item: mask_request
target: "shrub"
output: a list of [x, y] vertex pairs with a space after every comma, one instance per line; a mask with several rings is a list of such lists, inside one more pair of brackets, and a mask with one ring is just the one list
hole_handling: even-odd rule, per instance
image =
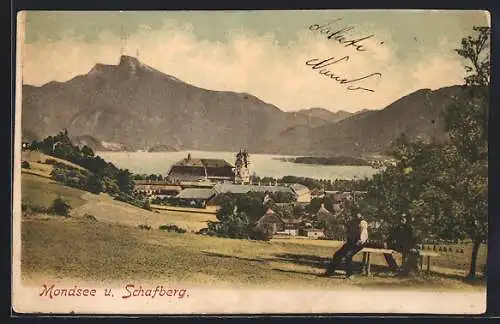
[[55, 159], [51, 159], [49, 158], [45, 160], [45, 162], [46, 164], [55, 165], [57, 164], [57, 161]]
[[269, 241], [272, 239], [273, 235], [272, 229], [268, 226], [256, 226], [250, 232], [250, 239], [256, 240]]
[[71, 209], [71, 207], [65, 200], [60, 197], [54, 199], [49, 209], [49, 213], [50, 212], [57, 215], [68, 217]]
[[41, 206], [36, 205], [30, 202], [26, 202], [28, 203], [22, 203], [21, 208], [23, 216], [24, 215], [28, 216], [33, 215], [39, 213], [47, 213], [48, 211], [47, 209]]
[[141, 229], [147, 230], [151, 230], [151, 226], [143, 224], [138, 225], [138, 228]]
[[92, 222], [97, 222], [97, 220], [95, 216], [91, 214], [86, 214], [88, 213], [84, 214], [83, 218], [86, 220], [88, 220]]
[[163, 224], [165, 225], [160, 225], [159, 228], [161, 230], [171, 232], [184, 233], [188, 232], [185, 229], [181, 228], [174, 224], [169, 224], [167, 225]]
[[30, 165], [28, 161], [22, 161], [21, 166], [22, 168], [26, 169], [30, 169]]

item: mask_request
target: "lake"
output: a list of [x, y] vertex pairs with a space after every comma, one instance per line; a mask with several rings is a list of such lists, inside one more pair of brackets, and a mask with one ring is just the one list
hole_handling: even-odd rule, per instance
[[[281, 158], [288, 158], [293, 156], [276, 155], [266, 154], [250, 154], [250, 172], [262, 177], [270, 177], [279, 178], [289, 175], [319, 179], [360, 179], [366, 177], [370, 178], [371, 176], [379, 171], [369, 166], [341, 166], [319, 165], [299, 164], [278, 160]], [[235, 152], [193, 151], [181, 151], [177, 152], [95, 152], [100, 156], [107, 161], [111, 162], [120, 168], [127, 169], [134, 173], [145, 174], [159, 174], [166, 175], [173, 164], [187, 157], [187, 153], [191, 153], [191, 158], [216, 158], [223, 159], [234, 165], [235, 159]]]

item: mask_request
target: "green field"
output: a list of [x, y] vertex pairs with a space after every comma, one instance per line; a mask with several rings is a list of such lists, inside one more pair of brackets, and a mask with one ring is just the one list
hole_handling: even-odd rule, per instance
[[26, 204], [48, 208], [56, 197], [60, 197], [67, 201], [74, 208], [84, 205], [85, 201], [82, 197], [88, 192], [78, 189], [69, 187], [56, 182], [53, 180], [41, 176], [23, 172], [21, 179], [21, 188], [22, 202]]
[[157, 230], [142, 230], [132, 227], [82, 219], [69, 219], [55, 218], [47, 219], [27, 218], [22, 225], [22, 268], [23, 278], [41, 277], [61, 279], [75, 279], [95, 282], [129, 280], [181, 282], [185, 283], [215, 286], [251, 286], [291, 288], [352, 287], [387, 288], [454, 289], [477, 289], [483, 286], [468, 284], [451, 274], [437, 273], [415, 279], [395, 278], [382, 267], [382, 260], [374, 259], [373, 276], [369, 277], [360, 276], [351, 281], [334, 278], [325, 278], [317, 276], [323, 270], [323, 264], [335, 249], [335, 245], [330, 246], [289, 242], [262, 242], [208, 237], [189, 233], [181, 234], [164, 232]]
[[[325, 264], [341, 243], [336, 241], [297, 239], [274, 239], [270, 242], [228, 239], [204, 236], [189, 233], [181, 234], [158, 231], [158, 225], [172, 223], [192, 231], [205, 227], [208, 215], [166, 211], [157, 212], [147, 211], [113, 199], [105, 194], [97, 195], [64, 186], [43, 177], [22, 173], [22, 192], [23, 200], [46, 206], [57, 196], [62, 197], [72, 205], [71, 218], [43, 215], [22, 217], [22, 276], [27, 280], [35, 278], [78, 279], [88, 281], [144, 280], [165, 280], [213, 286], [252, 286], [288, 288], [307, 287], [395, 288], [442, 289], [484, 289], [484, 280], [469, 284], [462, 280], [468, 268], [471, 246], [464, 246], [464, 254], [444, 253], [433, 261], [433, 273], [419, 278], [400, 278], [389, 272], [382, 257], [373, 256], [372, 277], [359, 276], [350, 282], [337, 278], [325, 278], [317, 276], [323, 271]], [[479, 256], [478, 270], [482, 269], [486, 259], [486, 247], [482, 246]], [[138, 229], [139, 224], [151, 225], [151, 231]], [[88, 214], [94, 215], [94, 219], [87, 219]], [[355, 260], [360, 261], [361, 255], [356, 255]]]

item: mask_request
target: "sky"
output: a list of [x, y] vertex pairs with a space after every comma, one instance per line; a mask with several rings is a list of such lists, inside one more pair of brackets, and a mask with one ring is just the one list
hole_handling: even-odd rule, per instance
[[[462, 38], [471, 35], [473, 26], [490, 26], [489, 13], [482, 11], [321, 10], [267, 11], [98, 11], [94, 12], [34, 11], [25, 12], [24, 39], [22, 50], [22, 78], [24, 84], [41, 85], [51, 81], [65, 81], [90, 71], [96, 63], [118, 64], [121, 53], [136, 57], [143, 63], [196, 86], [208, 89], [249, 93], [286, 111], [293, 111], [313, 107], [321, 107], [334, 111], [343, 110], [353, 112], [363, 109], [381, 109], [403, 96], [422, 88], [434, 89], [464, 83], [464, 62], [453, 50], [459, 47]], [[358, 41], [350, 46], [349, 41]]]

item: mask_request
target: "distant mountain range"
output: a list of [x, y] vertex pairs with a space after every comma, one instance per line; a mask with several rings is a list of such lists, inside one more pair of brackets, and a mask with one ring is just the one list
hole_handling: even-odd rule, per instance
[[313, 118], [318, 118], [323, 120], [328, 123], [335, 123], [348, 117], [354, 114], [343, 110], [336, 111], [338, 112], [333, 112], [324, 108], [313, 107], [311, 108], [300, 110], [297, 113]]
[[50, 82], [39, 87], [23, 84], [23, 115], [22, 122], [23, 138], [27, 140], [40, 139], [67, 128], [75, 143], [88, 145], [97, 150], [211, 150], [234, 151], [243, 147], [254, 153], [267, 153], [309, 155], [358, 155], [382, 152], [393, 139], [403, 132], [412, 137], [443, 137], [442, 122], [439, 113], [453, 98], [461, 96], [463, 92], [459, 86], [445, 88], [434, 91], [428, 89], [420, 90], [402, 98], [382, 110], [365, 110], [354, 114], [344, 111], [332, 112], [322, 108], [311, 108], [293, 112], [286, 112], [250, 94], [203, 89], [189, 84], [146, 65], [129, 56], [121, 56], [118, 65], [97, 64], [86, 74], [77, 76], [66, 82]]
[[312, 118], [316, 118], [324, 120], [327, 123], [335, 123], [352, 116], [358, 114], [363, 113], [369, 111], [368, 109], [363, 109], [359, 111], [353, 113], [341, 110], [334, 112], [324, 108], [314, 107], [312, 108], [304, 109], [297, 111], [297, 113]]

